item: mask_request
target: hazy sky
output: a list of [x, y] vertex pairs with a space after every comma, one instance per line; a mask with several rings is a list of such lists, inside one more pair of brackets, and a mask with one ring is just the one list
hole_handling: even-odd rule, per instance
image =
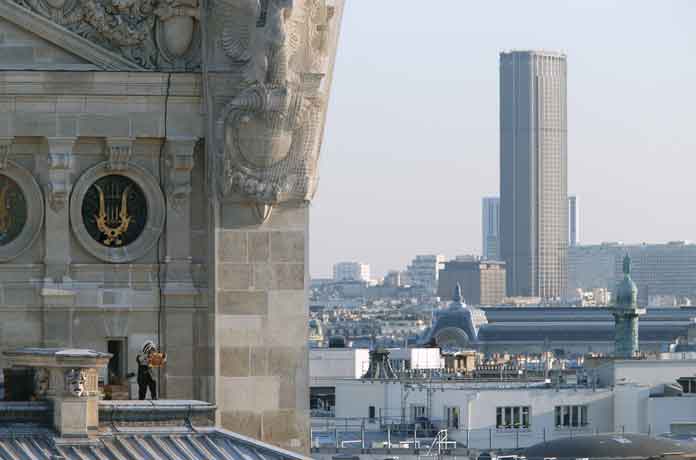
[[312, 277], [328, 275], [335, 260], [360, 260], [371, 264], [373, 273], [381, 276], [388, 269], [403, 268], [416, 253], [442, 253], [448, 256], [481, 252], [481, 197], [499, 193], [498, 53], [506, 48], [563, 50], [568, 56], [569, 193], [578, 194], [580, 213], [580, 238], [583, 244], [605, 241], [650, 242], [696, 238], [696, 0], [506, 0], [347, 0], [320, 168], [320, 185], [311, 210], [310, 256]]

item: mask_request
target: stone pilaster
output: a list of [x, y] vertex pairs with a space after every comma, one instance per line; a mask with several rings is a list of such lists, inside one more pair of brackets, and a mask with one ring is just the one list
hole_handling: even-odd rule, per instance
[[168, 353], [168, 363], [165, 369], [165, 374], [160, 381], [162, 394], [168, 398], [199, 398], [203, 394], [196, 376], [202, 373], [197, 368], [205, 363], [199, 357], [203, 354], [198, 351], [195, 330], [199, 313], [196, 309], [196, 298], [198, 291], [194, 286], [191, 270], [191, 172], [194, 166], [194, 154], [199, 138], [167, 138], [164, 147], [164, 162], [167, 215], [165, 238], [165, 256], [162, 273], [163, 279], [163, 313], [161, 317], [162, 337], [162, 349]]
[[45, 236], [45, 284], [50, 285], [63, 283], [70, 280], [69, 267], [71, 261], [70, 256], [71, 251], [68, 201], [72, 185], [73, 154], [76, 138], [72, 137], [47, 138], [47, 179], [45, 193], [46, 197]]
[[291, 2], [270, 2], [211, 1], [201, 20], [207, 31], [204, 61], [204, 90], [212, 104], [208, 109], [207, 166], [214, 214], [213, 225], [214, 237], [208, 258], [214, 271], [210, 284], [215, 300], [211, 310], [214, 327], [214, 351], [215, 401], [218, 407], [218, 423], [228, 429], [295, 451], [309, 453], [310, 436], [307, 339], [307, 261], [308, 205], [316, 191], [318, 159], [331, 82], [343, 1], [299, 0]]
[[64, 347], [72, 345], [72, 315], [76, 294], [72, 288], [70, 275], [71, 253], [69, 210], [68, 202], [72, 185], [73, 153], [76, 137], [64, 138], [47, 138], [47, 148], [45, 186], [45, 233], [44, 282], [41, 291], [43, 308], [42, 321], [42, 341], [44, 346]]
[[219, 422], [225, 428], [290, 449], [308, 451], [309, 433], [307, 331], [307, 255], [308, 205], [299, 203], [286, 203], [275, 208], [266, 222], [258, 223], [256, 210], [242, 203], [226, 202], [221, 205], [220, 221], [215, 240], [216, 268], [216, 344], [216, 385]]

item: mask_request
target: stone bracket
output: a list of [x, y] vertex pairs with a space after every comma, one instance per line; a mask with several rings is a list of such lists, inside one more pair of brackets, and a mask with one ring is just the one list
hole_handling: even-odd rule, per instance
[[73, 137], [69, 138], [47, 138], [48, 146], [48, 198], [50, 207], [56, 212], [61, 211], [67, 202], [72, 186], [71, 177], [73, 166], [73, 149], [75, 144], [76, 138]]
[[107, 155], [108, 169], [115, 171], [122, 171], [126, 169], [132, 155], [133, 147], [135, 140], [134, 138], [107, 138], [106, 142], [107, 150]]
[[165, 145], [165, 157], [167, 172], [167, 195], [168, 203], [175, 212], [180, 213], [188, 202], [191, 191], [191, 172], [194, 166], [194, 152], [199, 138], [167, 138]]
[[7, 166], [12, 150], [12, 146], [14, 143], [14, 137], [0, 137], [0, 170], [4, 170]]

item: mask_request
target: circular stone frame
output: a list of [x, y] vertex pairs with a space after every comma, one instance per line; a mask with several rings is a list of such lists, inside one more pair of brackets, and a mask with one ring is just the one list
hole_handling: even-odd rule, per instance
[[24, 195], [27, 208], [27, 219], [20, 233], [11, 241], [5, 245], [0, 246], [0, 262], [7, 262], [17, 257], [33, 245], [40, 233], [44, 219], [44, 197], [41, 189], [31, 173], [25, 168], [12, 161], [8, 161], [6, 167], [0, 171], [0, 175], [5, 175], [16, 182]]
[[[73, 232], [83, 247], [92, 255], [104, 261], [112, 263], [121, 263], [130, 262], [142, 257], [157, 243], [163, 231], [165, 220], [165, 199], [157, 181], [149, 172], [140, 167], [130, 163], [122, 170], [116, 171], [109, 169], [108, 162], [102, 162], [85, 171], [78, 180], [73, 188], [70, 205], [70, 216]], [[107, 247], [94, 240], [88, 232], [83, 220], [82, 211], [82, 206], [86, 193], [94, 182], [105, 176], [115, 174], [127, 177], [134, 181], [142, 190], [146, 199], [148, 210], [147, 222], [141, 234], [131, 244], [121, 247]]]

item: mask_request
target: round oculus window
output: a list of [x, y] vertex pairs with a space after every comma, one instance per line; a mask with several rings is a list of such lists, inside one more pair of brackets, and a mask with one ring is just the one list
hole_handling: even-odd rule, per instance
[[104, 247], [114, 248], [127, 246], [137, 240], [146, 227], [148, 215], [147, 200], [143, 191], [137, 183], [128, 177], [117, 174], [110, 174], [100, 178], [89, 186], [82, 202], [82, 219], [88, 234], [96, 241]]
[[28, 217], [28, 210], [26, 200], [21, 188], [15, 181], [6, 175], [0, 174], [0, 247], [8, 244], [15, 240], [24, 228]]

